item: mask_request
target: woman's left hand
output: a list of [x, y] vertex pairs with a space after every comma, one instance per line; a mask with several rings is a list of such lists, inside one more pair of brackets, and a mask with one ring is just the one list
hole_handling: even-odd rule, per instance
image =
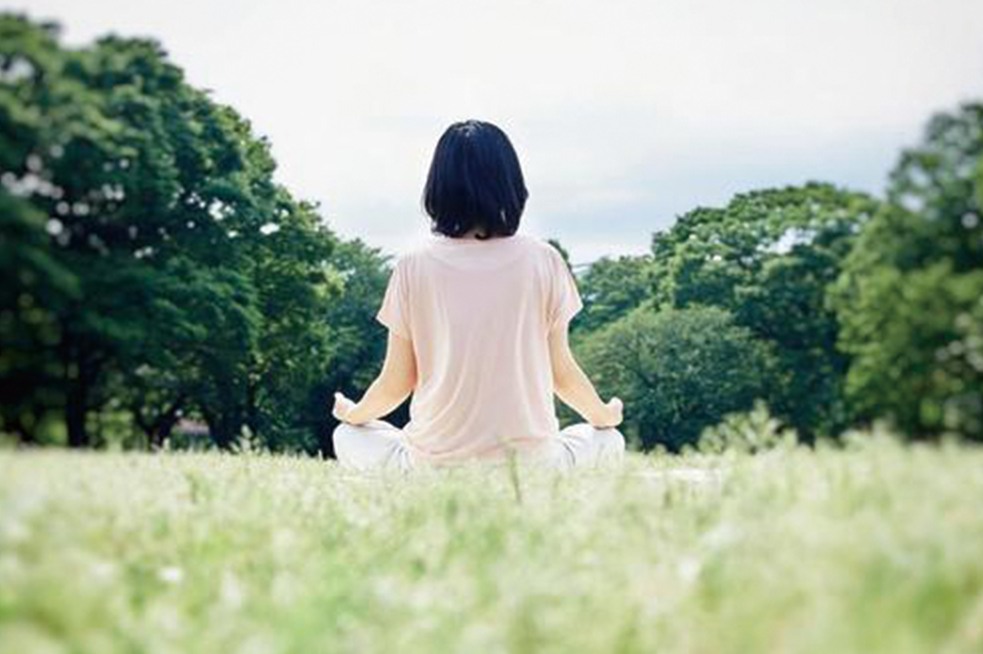
[[334, 403], [332, 413], [333, 416], [340, 421], [345, 422], [348, 414], [355, 405], [355, 402], [345, 396], [340, 392], [334, 392]]

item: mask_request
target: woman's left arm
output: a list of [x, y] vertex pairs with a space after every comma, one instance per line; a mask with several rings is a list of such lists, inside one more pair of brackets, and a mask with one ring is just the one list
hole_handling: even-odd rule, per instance
[[360, 401], [351, 406], [346, 410], [338, 405], [336, 400], [335, 414], [340, 420], [352, 424], [362, 424], [387, 415], [395, 409], [411, 394], [417, 383], [417, 371], [416, 362], [411, 341], [389, 331], [386, 354], [381, 372], [368, 388]]

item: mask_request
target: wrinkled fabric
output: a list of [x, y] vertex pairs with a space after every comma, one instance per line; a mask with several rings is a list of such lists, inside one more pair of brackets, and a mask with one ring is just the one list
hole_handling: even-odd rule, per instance
[[409, 453], [416, 461], [434, 464], [451, 463], [468, 459], [504, 460], [511, 449], [520, 452], [542, 448], [544, 441], [558, 438], [559, 425], [556, 417], [548, 334], [553, 327], [566, 324], [583, 306], [576, 282], [561, 254], [550, 244], [536, 237], [519, 234], [485, 240], [431, 236], [426, 242], [397, 258], [376, 318], [395, 334], [412, 341], [419, 379], [410, 403], [410, 422], [402, 429]]

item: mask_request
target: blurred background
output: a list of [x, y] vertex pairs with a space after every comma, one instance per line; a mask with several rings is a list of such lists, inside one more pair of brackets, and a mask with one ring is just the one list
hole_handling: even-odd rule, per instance
[[334, 389], [357, 397], [379, 369], [385, 333], [373, 319], [387, 279], [389, 259], [428, 235], [419, 200], [433, 146], [450, 121], [486, 119], [504, 128], [520, 153], [531, 195], [522, 230], [553, 240], [577, 273], [586, 308], [573, 322], [575, 348], [602, 392], [626, 399], [626, 430], [636, 446], [680, 449], [729, 416], [760, 405], [807, 442], [884, 419], [908, 439], [983, 438], [983, 237], [979, 221], [983, 192], [983, 5], [965, 0], [840, 0], [810, 5], [777, 2], [512, 2], [142, 3], [37, 1], [5, 4], [0, 22], [0, 392], [0, 431], [8, 444], [67, 444], [80, 447], [234, 446], [245, 441], [267, 448], [330, 453], [328, 398]]

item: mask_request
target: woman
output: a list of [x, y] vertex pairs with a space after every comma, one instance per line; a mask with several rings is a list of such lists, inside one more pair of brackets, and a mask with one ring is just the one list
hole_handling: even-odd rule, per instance
[[[342, 466], [360, 469], [453, 465], [469, 461], [502, 462], [513, 453], [520, 459], [562, 469], [622, 460], [626, 442], [616, 427], [622, 420], [622, 403], [617, 397], [604, 404], [573, 356], [568, 345], [567, 323], [583, 307], [574, 277], [559, 252], [544, 240], [516, 233], [528, 194], [517, 156], [507, 136], [495, 125], [474, 120], [452, 124], [438, 142], [426, 184], [424, 202], [433, 233], [426, 244], [397, 258], [377, 319], [389, 329], [387, 349], [382, 371], [357, 404], [336, 392], [333, 413], [340, 422], [333, 435], [335, 452]], [[560, 431], [554, 408], [554, 393], [587, 421]], [[412, 394], [409, 423], [401, 430], [381, 420]]]

